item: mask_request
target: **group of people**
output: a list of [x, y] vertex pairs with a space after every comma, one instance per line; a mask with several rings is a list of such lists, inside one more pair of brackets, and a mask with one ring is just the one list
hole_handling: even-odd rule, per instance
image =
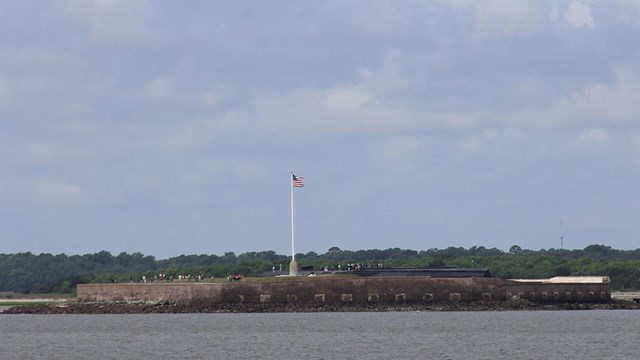
[[[182, 281], [192, 281], [192, 279], [197, 282], [205, 279], [204, 274], [200, 274], [193, 276], [191, 274], [185, 275], [180, 274], [175, 277], [172, 275], [161, 274], [153, 275], [153, 277], [147, 277], [146, 275], [142, 275], [141, 282], [145, 283], [149, 282], [162, 281], [171, 282], [175, 280]], [[213, 280], [213, 275], [212, 278]]]
[[[194, 276], [190, 274], [184, 275], [180, 274], [174, 277], [173, 275], [168, 275], [160, 273], [152, 277], [142, 276], [140, 281], [144, 283], [158, 281], [171, 282], [175, 280], [180, 281], [190, 281], [194, 280], [195, 282], [204, 281], [205, 277], [204, 274], [198, 274]], [[338, 271], [359, 271], [373, 266], [369, 263], [364, 264], [360, 263], [348, 262], [344, 268], [341, 264], [327, 266], [329, 265], [324, 265], [320, 268], [323, 272]], [[244, 275], [240, 274], [229, 275], [227, 279], [230, 281], [235, 281], [244, 280]], [[276, 272], [276, 268], [281, 272], [283, 268], [282, 263], [277, 266], [279, 267], [273, 266], [271, 271]], [[378, 263], [376, 267], [380, 268], [384, 266], [382, 263]], [[210, 279], [214, 279], [213, 275]], [[314, 272], [313, 275], [317, 275]]]
[[[363, 269], [367, 269], [372, 267], [373, 266], [369, 263], [364, 264], [362, 263], [357, 263], [349, 262], [351, 263], [347, 263], [346, 267], [343, 268], [341, 264], [333, 265], [332, 265], [330, 270], [329, 267], [325, 265], [322, 266], [322, 270], [325, 272], [332, 271], [359, 271]], [[376, 267], [380, 268], [384, 266], [383, 263], [378, 263]]]
[[244, 275], [240, 274], [233, 274], [235, 275], [231, 275], [228, 277], [228, 281], [239, 281], [244, 280]]

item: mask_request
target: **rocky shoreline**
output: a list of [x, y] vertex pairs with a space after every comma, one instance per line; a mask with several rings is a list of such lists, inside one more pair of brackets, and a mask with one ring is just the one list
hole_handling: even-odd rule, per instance
[[618, 300], [602, 303], [542, 303], [525, 300], [512, 300], [506, 301], [449, 302], [433, 303], [415, 303], [393, 304], [365, 303], [358, 304], [350, 303], [322, 304], [292, 303], [225, 303], [221, 304], [203, 303], [176, 303], [168, 301], [163, 301], [155, 303], [133, 302], [89, 303], [77, 302], [72, 302], [61, 304], [35, 304], [14, 306], [1, 312], [1, 314], [135, 314], [198, 313], [265, 313], [288, 312], [385, 312], [394, 311], [398, 312], [409, 311], [507, 311], [530, 310], [593, 310], [640, 309], [640, 304], [630, 301]]

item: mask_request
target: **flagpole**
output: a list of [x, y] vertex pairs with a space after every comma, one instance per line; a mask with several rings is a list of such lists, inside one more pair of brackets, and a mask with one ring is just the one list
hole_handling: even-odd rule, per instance
[[292, 260], [295, 260], [295, 240], [294, 219], [294, 202], [293, 195], [294, 197], [293, 188], [293, 173], [291, 173], [290, 179], [290, 183], [291, 197], [290, 195], [291, 203], [291, 244], [292, 256]]
[[294, 202], [293, 195], [294, 191], [293, 187], [293, 173], [292, 171], [289, 178], [290, 184], [290, 189], [291, 211], [291, 238], [292, 260], [289, 268], [290, 272], [290, 276], [296, 276], [298, 272], [298, 268], [297, 263], [295, 259], [295, 240], [294, 217]]

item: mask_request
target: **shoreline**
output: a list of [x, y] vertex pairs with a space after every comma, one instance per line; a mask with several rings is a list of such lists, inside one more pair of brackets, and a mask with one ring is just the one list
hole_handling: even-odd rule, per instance
[[87, 303], [75, 302], [22, 305], [12, 306], [4, 310], [0, 308], [0, 314], [154, 314], [221, 313], [269, 313], [344, 312], [401, 312], [414, 311], [418, 312], [467, 311], [508, 311], [573, 310], [640, 310], [640, 304], [631, 301], [621, 300], [616, 300], [600, 303], [544, 303], [525, 300], [510, 300], [504, 301], [446, 302], [385, 304], [375, 303], [341, 303], [319, 304], [292, 303], [178, 303], [167, 301], [161, 301], [156, 303], [134, 302]]

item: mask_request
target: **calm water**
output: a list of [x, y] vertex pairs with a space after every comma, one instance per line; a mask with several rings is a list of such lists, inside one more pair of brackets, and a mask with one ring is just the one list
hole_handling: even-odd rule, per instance
[[0, 315], [0, 359], [330, 359], [587, 359], [640, 359], [640, 311], [536, 311], [532, 312], [423, 312], [401, 313], [310, 313], [253, 314], [117, 315]]

